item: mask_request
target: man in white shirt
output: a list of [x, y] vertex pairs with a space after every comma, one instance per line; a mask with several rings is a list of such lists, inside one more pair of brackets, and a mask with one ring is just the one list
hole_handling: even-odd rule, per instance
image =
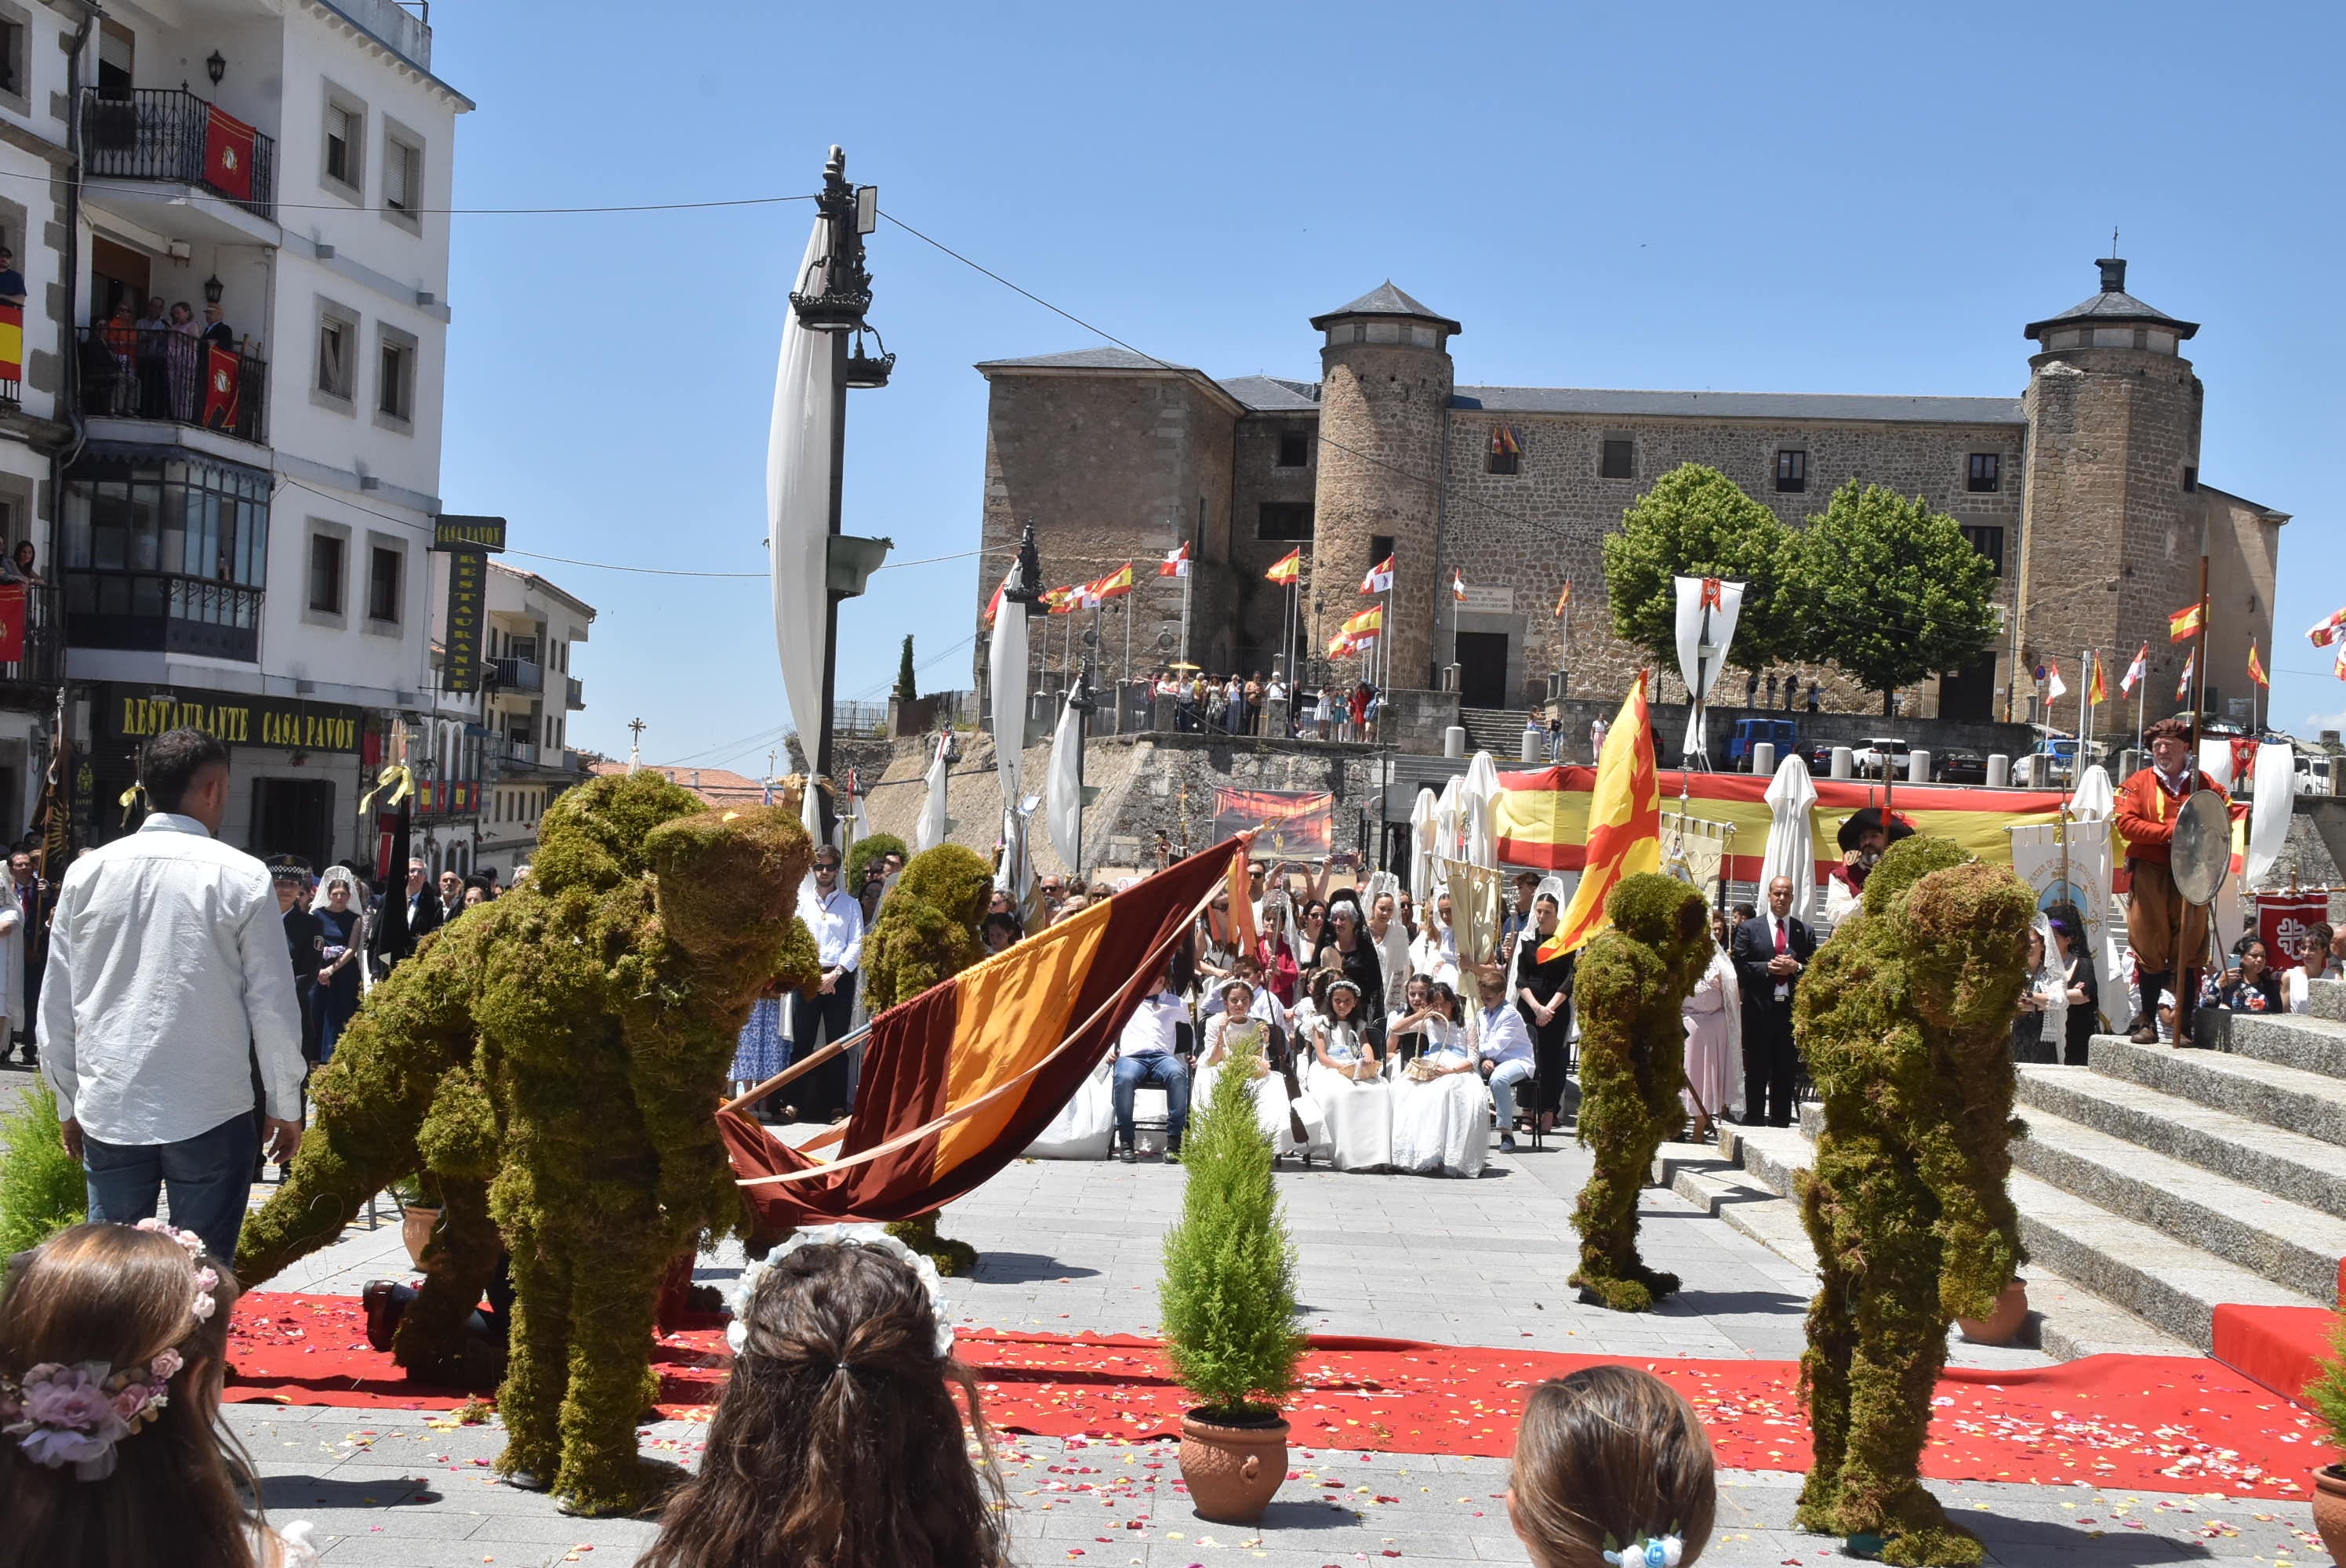
[[1535, 1062], [1534, 1043], [1522, 1014], [1510, 997], [1501, 967], [1493, 964], [1478, 966], [1477, 983], [1485, 1005], [1480, 1010], [1478, 1052], [1481, 1069], [1486, 1078], [1496, 1113], [1502, 1149], [1512, 1151], [1516, 1147], [1513, 1134], [1516, 1115], [1516, 1086], [1533, 1078]]
[[[825, 844], [815, 850], [813, 869], [799, 891], [798, 914], [815, 940], [822, 974], [817, 996], [793, 995], [790, 1000], [792, 1057], [806, 1054], [850, 1033], [864, 927], [861, 901], [840, 886], [841, 858], [837, 850]], [[813, 1119], [829, 1122], [843, 1118], [848, 1111], [850, 1074], [844, 1054], [806, 1073], [787, 1090], [796, 1105], [784, 1108], [782, 1120], [795, 1121], [795, 1106], [805, 1106]]]
[[222, 743], [195, 728], [178, 728], [148, 743], [139, 773], [151, 812], [138, 831], [86, 853], [71, 866], [58, 892], [39, 1019], [42, 1070], [56, 1095], [65, 1148], [84, 1163], [90, 1219], [128, 1224], [155, 1216], [159, 1188], [168, 1183], [173, 1223], [199, 1236], [215, 1257], [233, 1259], [255, 1163], [254, 1064], [264, 1091], [269, 1157], [289, 1160], [301, 1140], [301, 1025], [271, 873], [260, 860], [215, 840], [229, 802], [229, 755]]
[[1143, 1084], [1164, 1087], [1168, 1101], [1166, 1161], [1178, 1164], [1188, 1116], [1191, 1085], [1190, 1065], [1179, 1053], [1183, 1035], [1191, 1033], [1188, 1004], [1160, 979], [1156, 993], [1143, 1000], [1119, 1035], [1113, 1072], [1112, 1096], [1117, 1142], [1116, 1157], [1127, 1165], [1136, 1161], [1135, 1094]]

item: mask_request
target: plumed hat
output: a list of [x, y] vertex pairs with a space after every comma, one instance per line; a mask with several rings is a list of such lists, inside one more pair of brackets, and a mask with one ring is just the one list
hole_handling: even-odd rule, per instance
[[1886, 815], [1881, 807], [1869, 806], [1855, 812], [1841, 823], [1837, 832], [1837, 844], [1844, 852], [1856, 849], [1862, 834], [1870, 830], [1884, 830], [1886, 843], [1893, 843], [1912, 836], [1916, 830], [1914, 824], [1902, 814], [1892, 811]]

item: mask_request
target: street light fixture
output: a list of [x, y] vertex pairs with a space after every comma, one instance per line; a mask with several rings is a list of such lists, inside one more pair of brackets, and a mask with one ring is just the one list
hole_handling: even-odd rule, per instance
[[220, 304], [224, 291], [224, 285], [215, 273], [207, 279], [202, 287], [203, 295], [207, 303], [210, 305]]
[[209, 79], [216, 88], [222, 82], [228, 62], [216, 47], [205, 62]]
[[848, 387], [867, 389], [886, 387], [897, 356], [885, 349], [884, 341], [876, 329], [868, 329], [871, 337], [881, 350], [877, 355], [867, 352], [864, 344], [867, 329], [860, 324], [853, 331], [852, 343], [845, 363], [845, 381]]

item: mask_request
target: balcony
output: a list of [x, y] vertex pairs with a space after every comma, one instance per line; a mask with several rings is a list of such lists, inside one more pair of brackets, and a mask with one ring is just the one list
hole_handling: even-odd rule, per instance
[[22, 657], [0, 663], [0, 685], [52, 686], [63, 680], [65, 667], [63, 626], [58, 590], [51, 585], [31, 584], [24, 585], [25, 606]]
[[101, 324], [80, 329], [81, 411], [86, 417], [149, 420], [208, 429], [259, 445], [266, 445], [265, 402], [267, 365], [259, 356], [225, 351], [215, 356], [212, 344], [178, 331]]
[[178, 653], [256, 662], [263, 589], [168, 572], [70, 568], [66, 575], [66, 606], [71, 620], [70, 645], [80, 647]]
[[[238, 122], [225, 129], [230, 143], [227, 158], [216, 157], [220, 148], [209, 145], [214, 119], [211, 104], [183, 89], [136, 88], [128, 97], [104, 96], [95, 87], [84, 89], [82, 131], [87, 170], [92, 178], [168, 182], [205, 189], [264, 220], [274, 221], [274, 139]], [[239, 168], [235, 145], [246, 131], [253, 137], [248, 168]], [[240, 175], [249, 185], [239, 189]]]
[[568, 710], [573, 711], [582, 710], [585, 707], [582, 682], [576, 677], [566, 677], [566, 704]]
[[489, 687], [497, 690], [535, 693], [543, 691], [545, 681], [543, 667], [536, 662], [516, 657], [505, 657], [486, 660]]
[[418, 820], [439, 820], [476, 815], [481, 808], [481, 783], [472, 779], [447, 780], [427, 779], [419, 782], [416, 789], [414, 816]]

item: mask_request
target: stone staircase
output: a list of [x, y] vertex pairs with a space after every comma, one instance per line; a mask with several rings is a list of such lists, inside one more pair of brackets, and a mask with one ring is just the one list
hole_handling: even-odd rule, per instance
[[1523, 710], [1461, 708], [1460, 721], [1468, 733], [1467, 754], [1470, 759], [1476, 750], [1489, 750], [1494, 762], [1504, 770], [1523, 767], [1519, 759], [1525, 717]]
[[[2294, 1396], [2302, 1380], [2295, 1368], [2319, 1341], [2346, 1280], [2346, 983], [2318, 982], [2310, 1016], [2202, 1015], [2207, 1049], [2184, 1051], [2097, 1034], [2087, 1068], [2024, 1064], [2017, 1094], [2030, 1135], [2014, 1145], [2012, 1189], [2029, 1255], [2032, 1306], [2043, 1308], [2043, 1348], [2065, 1357], [2111, 1349], [2208, 1352]], [[1675, 1187], [1790, 1257], [1806, 1239], [1755, 1199], [1788, 1200], [1821, 1125], [1821, 1106], [1809, 1105], [1800, 1129], [1729, 1128], [1723, 1152], [1732, 1172], [1682, 1160], [1668, 1175]]]

